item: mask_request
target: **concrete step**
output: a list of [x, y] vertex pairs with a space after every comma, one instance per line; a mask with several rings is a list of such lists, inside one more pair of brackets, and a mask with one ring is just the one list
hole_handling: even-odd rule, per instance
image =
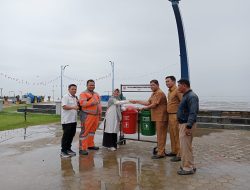
[[250, 111], [226, 111], [210, 110], [200, 110], [199, 112], [199, 116], [217, 116], [222, 117], [224, 116], [235, 117], [250, 118]]
[[237, 130], [239, 129], [250, 130], [250, 125], [238, 124], [230, 124], [214, 123], [198, 122], [197, 123], [197, 127], [200, 128], [206, 128], [221, 129], [237, 129]]
[[231, 124], [241, 124], [250, 125], [250, 118], [235, 117], [225, 116], [200, 116], [200, 114], [197, 118], [198, 123], [199, 122], [212, 123]]

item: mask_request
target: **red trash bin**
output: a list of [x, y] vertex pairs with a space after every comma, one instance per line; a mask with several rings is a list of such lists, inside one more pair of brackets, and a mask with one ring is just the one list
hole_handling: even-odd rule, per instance
[[137, 123], [138, 115], [138, 110], [137, 112], [136, 108], [131, 107], [126, 110], [122, 112], [122, 127], [123, 133], [128, 134], [135, 134], [136, 132]]

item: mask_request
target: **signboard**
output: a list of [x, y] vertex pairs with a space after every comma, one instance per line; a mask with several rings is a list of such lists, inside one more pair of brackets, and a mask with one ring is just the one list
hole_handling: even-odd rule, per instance
[[121, 88], [122, 92], [152, 92], [152, 91], [149, 84], [145, 85], [121, 85]]

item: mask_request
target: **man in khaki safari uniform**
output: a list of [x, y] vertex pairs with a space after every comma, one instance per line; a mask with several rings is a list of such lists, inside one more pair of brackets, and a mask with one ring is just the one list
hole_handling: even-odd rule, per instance
[[178, 126], [179, 124], [177, 118], [177, 113], [178, 107], [182, 98], [182, 93], [179, 92], [176, 85], [176, 78], [173, 76], [167, 76], [165, 79], [166, 85], [169, 89], [168, 94], [168, 102], [167, 106], [168, 118], [168, 128], [170, 136], [171, 144], [171, 152], [166, 154], [166, 156], [174, 157], [171, 160], [171, 161], [176, 162], [181, 161], [180, 152], [179, 132], [179, 128]]
[[163, 91], [159, 88], [159, 84], [157, 80], [151, 80], [150, 83], [151, 89], [153, 93], [152, 94], [148, 101], [144, 101], [132, 100], [129, 102], [140, 104], [146, 106], [140, 109], [142, 110], [145, 109], [150, 109], [151, 111], [151, 120], [155, 122], [156, 126], [157, 136], [157, 148], [158, 150], [157, 155], [153, 155], [151, 159], [157, 159], [164, 158], [165, 156], [165, 148], [167, 133], [167, 100], [166, 96]]

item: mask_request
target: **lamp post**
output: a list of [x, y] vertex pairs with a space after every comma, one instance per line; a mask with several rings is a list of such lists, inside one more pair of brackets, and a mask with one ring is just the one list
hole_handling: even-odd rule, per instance
[[112, 71], [112, 93], [114, 90], [114, 61], [112, 62], [113, 61], [108, 61], [111, 63]]
[[67, 66], [70, 66], [68, 65], [61, 65], [61, 99], [63, 96], [63, 72]]
[[3, 97], [2, 94], [2, 92], [3, 88], [0, 88], [1, 92], [1, 99]]
[[53, 94], [53, 102], [55, 102], [54, 95], [54, 90], [55, 92], [54, 88], [54, 84], [53, 86], [52, 92]]
[[175, 15], [178, 32], [179, 42], [180, 53], [181, 69], [181, 78], [189, 80], [189, 71], [188, 62], [187, 51], [186, 47], [185, 36], [183, 26], [182, 19], [178, 4], [180, 0], [170, 0], [168, 1], [172, 2], [172, 7]]

